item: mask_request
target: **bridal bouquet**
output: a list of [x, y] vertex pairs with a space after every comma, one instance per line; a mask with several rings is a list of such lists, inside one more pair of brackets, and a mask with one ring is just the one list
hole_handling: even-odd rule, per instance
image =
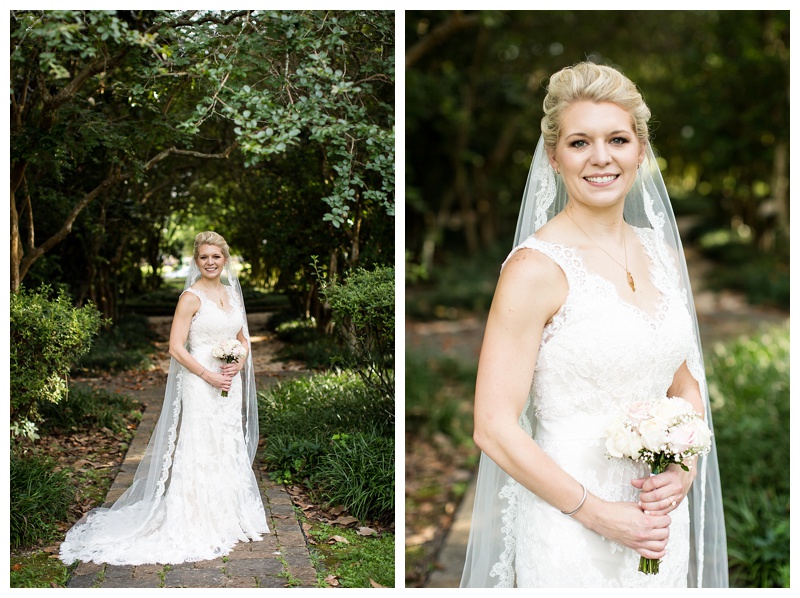
[[[234, 339], [232, 340], [225, 340], [213, 349], [212, 354], [215, 358], [219, 359], [227, 363], [237, 363], [246, 356], [246, 350], [239, 340]], [[228, 392], [223, 390], [221, 394], [224, 398], [228, 396]]]
[[[688, 401], [679, 397], [670, 397], [659, 400], [638, 402], [631, 405], [626, 416], [612, 423], [607, 430], [606, 451], [607, 458], [625, 458], [649, 464], [651, 475], [662, 473], [672, 463], [678, 463], [684, 471], [690, 470], [683, 462], [695, 455], [704, 455], [710, 450], [712, 433], [700, 414], [696, 412]], [[646, 574], [658, 574], [660, 560], [641, 557], [638, 570]]]

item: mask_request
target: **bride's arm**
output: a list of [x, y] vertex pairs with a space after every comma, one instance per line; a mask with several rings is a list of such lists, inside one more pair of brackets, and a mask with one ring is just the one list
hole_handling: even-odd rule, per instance
[[186, 343], [191, 324], [192, 317], [200, 309], [200, 299], [192, 293], [186, 292], [179, 298], [171, 328], [169, 343], [169, 353], [174, 358], [185, 368], [190, 372], [201, 377], [203, 380], [221, 390], [229, 391], [231, 383], [230, 378], [219, 373], [209, 371], [192, 356], [186, 348]]
[[[569, 513], [580, 503], [583, 493], [581, 485], [552, 460], [520, 426], [518, 422], [529, 392], [544, 326], [564, 302], [568, 288], [566, 278], [558, 266], [539, 252], [524, 249], [517, 252], [507, 263], [500, 277], [487, 322], [476, 382], [474, 439], [477, 445], [504, 470], [528, 489], [559, 510]], [[661, 558], [664, 553], [670, 520], [668, 516], [655, 517], [647, 516], [633, 503], [606, 502], [589, 493], [583, 506], [573, 517], [588, 528], [634, 549], [647, 558]]]
[[[659, 515], [668, 513], [676, 508], [687, 495], [697, 474], [696, 463], [697, 459], [696, 455], [684, 464], [689, 467], [689, 471], [685, 471], [677, 464], [670, 464], [666, 471], [659, 475], [631, 481], [634, 486], [641, 489], [640, 498], [640, 504], [642, 509], [649, 514]], [[672, 384], [668, 390], [667, 397], [680, 397], [691, 403], [695, 411], [704, 417], [705, 411], [699, 384], [692, 375], [685, 361], [675, 374]]]

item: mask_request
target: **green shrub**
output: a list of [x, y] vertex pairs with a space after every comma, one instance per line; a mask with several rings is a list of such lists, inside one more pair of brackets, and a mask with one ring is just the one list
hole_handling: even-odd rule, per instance
[[259, 395], [259, 413], [261, 433], [266, 440], [264, 454], [272, 478], [283, 483], [308, 482], [331, 504], [342, 504], [356, 517], [390, 520], [394, 511], [394, 400], [366, 385], [361, 377], [351, 371], [323, 373], [284, 382]]
[[385, 432], [393, 435], [394, 415], [393, 400], [380, 395], [374, 390], [366, 386], [360, 377], [350, 371], [333, 371], [282, 382], [268, 391], [259, 394], [259, 416], [262, 433], [269, 439], [276, 435], [291, 435], [308, 438], [319, 436], [328, 438], [335, 433], [357, 431], [369, 425], [377, 425]]
[[394, 439], [370, 433], [357, 432], [353, 434], [337, 434], [332, 438], [329, 451], [320, 458], [318, 467], [313, 473], [311, 481], [319, 486], [321, 493], [329, 504], [344, 504], [352, 515], [362, 520], [373, 519], [390, 522], [394, 515], [395, 482], [394, 459]]
[[418, 351], [406, 351], [406, 364], [405, 413], [406, 432], [416, 436], [431, 436], [441, 433], [451, 438], [458, 444], [471, 444], [473, 425], [472, 405], [469, 399], [474, 395], [476, 371], [476, 366], [463, 363], [453, 358], [427, 355]]
[[790, 460], [789, 425], [789, 324], [713, 348], [707, 359], [709, 386], [717, 445], [728, 538], [728, 551], [732, 585], [748, 587], [781, 587], [788, 581], [789, 546], [789, 487], [788, 464]]
[[374, 385], [387, 395], [394, 395], [394, 389], [395, 272], [393, 267], [377, 266], [371, 271], [360, 268], [349, 273], [342, 284], [334, 282], [324, 284], [320, 292], [332, 308], [332, 317], [352, 349], [354, 360], [349, 366], [365, 373], [365, 382]]
[[67, 510], [73, 497], [73, 492], [66, 473], [54, 471], [54, 462], [48, 458], [36, 457], [24, 457], [12, 454], [10, 462], [10, 540], [12, 548], [32, 546], [41, 541], [45, 542], [54, 538], [58, 531], [56, 525], [67, 519]]
[[285, 360], [298, 360], [304, 362], [309, 369], [327, 369], [342, 356], [342, 351], [335, 337], [318, 329], [314, 318], [296, 319], [298, 318], [286, 319], [281, 318], [279, 323], [275, 323], [273, 328], [278, 338], [286, 344], [278, 352], [279, 358]]
[[325, 454], [327, 447], [321, 435], [315, 435], [310, 439], [287, 434], [283, 435], [274, 434], [266, 441], [265, 456], [272, 471], [271, 478], [282, 483], [289, 484], [296, 480], [302, 480], [309, 477], [317, 467], [321, 456]]
[[103, 322], [100, 313], [91, 303], [79, 309], [74, 307], [62, 291], [53, 299], [47, 298], [51, 290], [46, 286], [37, 291], [32, 291], [22, 288], [16, 293], [11, 294], [10, 306], [11, 318], [10, 335], [11, 423], [16, 434], [35, 437], [39, 406], [47, 402], [57, 403], [65, 396], [67, 388], [66, 380], [72, 364], [89, 350], [93, 339]]
[[40, 414], [43, 420], [40, 427], [42, 431], [48, 433], [107, 428], [118, 433], [126, 430], [126, 416], [136, 409], [136, 404], [125, 395], [117, 394], [104, 389], [93, 389], [80, 386], [76, 386], [71, 389], [67, 397], [57, 405], [50, 403], [42, 404]]
[[150, 365], [150, 356], [154, 351], [153, 341], [155, 336], [150, 327], [147, 318], [143, 316], [129, 315], [109, 328], [101, 331], [92, 344], [91, 349], [86, 355], [79, 360], [78, 365], [90, 372], [114, 372], [135, 369], [142, 369]]

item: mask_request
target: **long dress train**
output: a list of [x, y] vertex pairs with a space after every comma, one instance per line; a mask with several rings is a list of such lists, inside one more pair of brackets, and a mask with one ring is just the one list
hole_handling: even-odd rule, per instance
[[[213, 559], [228, 554], [237, 542], [262, 540], [261, 534], [269, 533], [264, 508], [245, 444], [242, 416], [242, 376], [235, 377], [227, 397], [222, 397], [221, 392], [179, 365], [176, 382], [180, 399], [172, 406], [165, 404], [163, 409], [175, 408], [175, 430], [170, 430], [169, 442], [175, 444], [164, 463], [156, 501], [145, 511], [136, 503], [117, 509], [96, 509], [69, 531], [60, 549], [61, 559], [68, 564], [76, 560], [123, 565], [154, 563], [172, 564]], [[222, 309], [201, 291], [189, 287], [202, 303], [192, 320], [188, 337], [188, 348], [193, 357], [210, 371], [220, 372], [221, 362], [212, 355], [213, 348], [222, 340], [235, 338], [244, 325], [244, 309], [233, 292], [227, 291], [229, 311]]]

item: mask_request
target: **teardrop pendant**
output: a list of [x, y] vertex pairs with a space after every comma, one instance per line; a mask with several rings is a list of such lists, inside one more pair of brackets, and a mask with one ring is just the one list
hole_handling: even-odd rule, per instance
[[634, 280], [630, 272], [626, 270], [627, 275], [628, 283], [633, 292], [637, 291], [636, 290]]

